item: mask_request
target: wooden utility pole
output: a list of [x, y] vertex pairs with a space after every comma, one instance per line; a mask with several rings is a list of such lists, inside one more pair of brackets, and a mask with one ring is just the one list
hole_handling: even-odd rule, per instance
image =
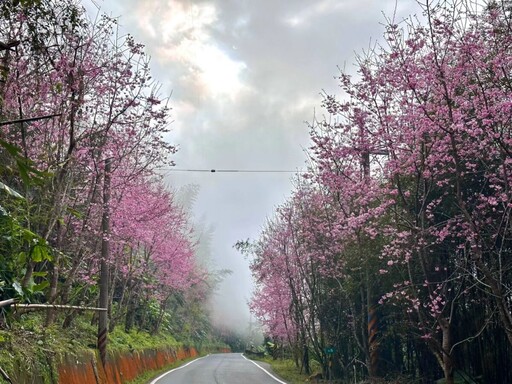
[[[378, 338], [379, 326], [378, 314], [374, 302], [372, 285], [369, 273], [369, 267], [367, 264], [365, 274], [367, 289], [366, 295], [367, 301], [367, 325], [368, 365], [368, 372], [370, 377], [378, 377], [378, 370], [379, 356], [378, 354], [379, 342]], [[379, 155], [388, 155], [388, 151], [384, 150], [375, 150], [370, 152], [370, 150], [363, 150], [361, 154], [361, 166], [364, 179], [367, 183], [370, 177], [370, 154]], [[362, 128], [360, 131], [361, 139], [361, 147], [363, 147], [364, 132]]]
[[[111, 177], [110, 173], [111, 169], [111, 158], [105, 160], [103, 195], [102, 229], [102, 236], [101, 259], [100, 269], [99, 292], [99, 303], [98, 307], [108, 309], [108, 289], [109, 275], [108, 262], [110, 254], [109, 240], [110, 232], [110, 217], [109, 213], [110, 191]], [[102, 363], [104, 366], [106, 362], [106, 354], [108, 327], [108, 310], [99, 312], [98, 333], [97, 346], [99, 350]]]

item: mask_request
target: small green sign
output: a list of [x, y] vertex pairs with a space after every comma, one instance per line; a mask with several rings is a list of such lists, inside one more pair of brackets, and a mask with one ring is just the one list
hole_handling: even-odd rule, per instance
[[329, 347], [325, 348], [325, 353], [329, 355], [331, 355], [335, 353], [335, 348], [333, 347]]

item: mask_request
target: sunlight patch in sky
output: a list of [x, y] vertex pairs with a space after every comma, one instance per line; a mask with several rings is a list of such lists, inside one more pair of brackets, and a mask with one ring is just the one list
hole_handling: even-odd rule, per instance
[[204, 86], [215, 96], [228, 95], [232, 100], [243, 87], [239, 78], [240, 74], [246, 67], [244, 63], [231, 60], [226, 54], [219, 49], [213, 46], [200, 47], [195, 56], [200, 73], [199, 77]]
[[214, 98], [224, 96], [233, 99], [243, 87], [240, 78], [240, 74], [246, 67], [245, 63], [234, 60], [229, 56], [229, 52], [224, 51], [216, 45], [211, 35], [215, 24], [218, 20], [218, 13], [214, 5], [206, 3], [192, 4], [171, 0], [164, 7], [157, 2], [144, 3], [144, 8], [140, 8], [140, 28], [154, 39], [160, 39], [161, 44], [157, 51], [157, 58], [163, 62], [178, 64], [189, 70], [183, 77], [189, 84], [193, 84], [202, 97], [209, 96]]

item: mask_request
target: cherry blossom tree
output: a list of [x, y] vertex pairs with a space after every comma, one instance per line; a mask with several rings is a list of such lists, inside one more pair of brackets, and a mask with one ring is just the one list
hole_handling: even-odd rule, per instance
[[[110, 276], [108, 302], [116, 307], [108, 313], [113, 317], [126, 316], [154, 304], [159, 307], [161, 319], [171, 296], [180, 294], [198, 302], [206, 298], [200, 282], [209, 280], [209, 272], [195, 261], [195, 241], [188, 215], [177, 203], [175, 197], [165, 186], [157, 170], [163, 165], [172, 165], [171, 156], [177, 148], [165, 140], [170, 121], [168, 98], [161, 95], [159, 83], [153, 80], [144, 47], [128, 35], [121, 35], [115, 19], [100, 15], [95, 21], [89, 20], [79, 2], [45, 0], [37, 2], [5, 2], [1, 4], [1, 41], [9, 42], [3, 56], [0, 117], [11, 122], [0, 126], [1, 147], [17, 153], [13, 158], [20, 164], [30, 158], [34, 165], [21, 167], [18, 174], [1, 167], [2, 185], [11, 185], [25, 195], [23, 222], [29, 232], [52, 250], [44, 258], [30, 252], [18, 270], [26, 271], [19, 279], [22, 288], [32, 286], [34, 281], [47, 280], [42, 300], [62, 304], [85, 303], [94, 305], [101, 259], [107, 255], [106, 266]], [[137, 326], [158, 331], [161, 320], [149, 326], [139, 319]], [[68, 327], [75, 313], [69, 311], [63, 324]], [[36, 174], [40, 176], [37, 183], [21, 183]], [[48, 310], [47, 324], [55, 320], [55, 311]], [[102, 253], [102, 244], [109, 243], [110, 255]], [[111, 196], [107, 207], [103, 201], [104, 190]], [[101, 224], [108, 217], [110, 231]], [[133, 319], [125, 318], [128, 329]], [[106, 162], [110, 165], [107, 179]]]
[[[510, 298], [508, 251], [510, 204], [509, 171], [510, 79], [510, 10], [505, 2], [474, 2], [428, 1], [422, 5], [423, 18], [405, 20], [401, 24], [389, 19], [385, 37], [387, 46], [379, 46], [359, 57], [357, 78], [340, 74], [342, 97], [325, 95], [324, 106], [330, 116], [311, 125], [313, 173], [309, 176], [328, 197], [323, 204], [331, 211], [328, 219], [311, 210], [303, 211], [306, 218], [295, 222], [302, 240], [315, 233], [332, 236], [341, 245], [328, 252], [336, 264], [329, 264], [312, 242], [302, 242], [301, 256], [307, 254], [319, 263], [322, 278], [336, 277], [330, 294], [346, 292], [352, 304], [337, 316], [351, 316], [348, 308], [356, 306], [354, 313], [371, 313], [378, 300], [377, 314], [382, 318], [376, 330], [369, 328], [353, 340], [364, 352], [368, 373], [375, 376], [374, 356], [389, 354], [398, 332], [414, 343], [405, 347], [415, 355], [421, 371], [426, 374], [424, 346], [435, 357], [448, 383], [453, 383], [455, 370], [465, 368], [479, 373], [487, 369], [468, 365], [460, 358], [471, 341], [489, 334], [488, 327], [497, 321], [510, 344]], [[361, 293], [356, 301], [355, 290], [346, 289], [358, 280]], [[393, 352], [397, 364], [411, 356]], [[292, 199], [291, 209], [297, 210], [301, 205]], [[332, 239], [326, 241], [323, 249], [330, 249]], [[295, 282], [297, 290], [307, 278]], [[260, 300], [265, 291], [261, 289], [255, 299]], [[391, 322], [402, 319], [399, 326]]]

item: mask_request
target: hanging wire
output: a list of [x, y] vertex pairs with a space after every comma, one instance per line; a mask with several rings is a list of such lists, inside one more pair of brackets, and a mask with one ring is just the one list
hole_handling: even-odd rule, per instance
[[196, 172], [219, 173], [305, 173], [308, 171], [300, 170], [270, 170], [260, 169], [262, 170], [256, 169], [186, 169], [166, 168], [162, 168], [159, 170], [164, 170], [168, 172]]

